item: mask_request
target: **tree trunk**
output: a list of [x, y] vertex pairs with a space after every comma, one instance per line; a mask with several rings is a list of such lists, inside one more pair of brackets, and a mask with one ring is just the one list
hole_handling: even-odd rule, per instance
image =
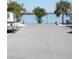
[[41, 22], [41, 18], [38, 18], [37, 22], [38, 20], [38, 24], [41, 24], [42, 20]]
[[70, 15], [70, 22], [72, 25], [72, 15]]
[[64, 24], [64, 14], [62, 14], [62, 24]]
[[38, 23], [41, 24], [41, 20], [38, 20]]

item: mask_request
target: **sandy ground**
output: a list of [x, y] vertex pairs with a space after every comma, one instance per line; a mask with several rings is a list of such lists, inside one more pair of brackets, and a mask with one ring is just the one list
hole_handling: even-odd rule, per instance
[[50, 25], [43, 24], [39, 25], [27, 25], [23, 28], [20, 29], [20, 30], [13, 34], [8, 34], [7, 38], [8, 37], [7, 41], [8, 39], [7, 48], [7, 52], [8, 56], [7, 59], [72, 59], [72, 34], [71, 34], [67, 32], [71, 31], [71, 29], [67, 27], [63, 27], [57, 26], [53, 24], [54, 25], [48, 24]]

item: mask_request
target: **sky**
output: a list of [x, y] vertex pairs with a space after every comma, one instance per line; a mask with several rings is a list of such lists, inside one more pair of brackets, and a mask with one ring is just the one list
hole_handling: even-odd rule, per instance
[[[52, 12], [56, 9], [55, 8], [56, 3], [60, 1], [61, 0], [11, 0], [13, 1], [17, 1], [19, 3], [23, 3], [24, 4], [24, 8], [26, 8], [27, 12], [32, 12], [33, 9], [38, 6], [42, 8], [46, 8], [44, 9], [48, 12]], [[72, 2], [72, 0], [64, 0], [67, 1]], [[8, 1], [9, 1], [10, 0], [8, 0]]]

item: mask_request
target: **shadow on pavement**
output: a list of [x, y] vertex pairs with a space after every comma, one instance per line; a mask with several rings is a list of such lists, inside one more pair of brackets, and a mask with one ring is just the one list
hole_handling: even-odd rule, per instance
[[13, 31], [7, 30], [7, 33], [14, 33], [16, 31]]
[[66, 26], [68, 27], [72, 29], [72, 26]]
[[12, 31], [8, 30], [7, 29], [7, 33], [12, 33]]
[[70, 34], [72, 34], [72, 31], [67, 32]]

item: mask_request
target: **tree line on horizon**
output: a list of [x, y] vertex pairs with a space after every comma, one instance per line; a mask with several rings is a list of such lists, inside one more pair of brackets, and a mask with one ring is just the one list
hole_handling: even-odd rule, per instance
[[[70, 2], [66, 1], [60, 1], [58, 2], [57, 2], [55, 7], [54, 14], [58, 17], [62, 16], [60, 17], [62, 17], [61, 22], [63, 25], [64, 23], [64, 16], [67, 15], [65, 16], [70, 16], [70, 20], [71, 19], [72, 11], [72, 6]], [[7, 3], [7, 11], [10, 11], [15, 13], [17, 20], [18, 23], [20, 21], [22, 16], [26, 14], [24, 13], [27, 13], [25, 7], [24, 9], [23, 4], [20, 4], [16, 2], [10, 1], [11, 2]], [[43, 16], [46, 16], [46, 10], [45, 9], [40, 7], [37, 7], [33, 9], [33, 14], [37, 17], [37, 21], [40, 25], [41, 24], [43, 20], [42, 19]]]

